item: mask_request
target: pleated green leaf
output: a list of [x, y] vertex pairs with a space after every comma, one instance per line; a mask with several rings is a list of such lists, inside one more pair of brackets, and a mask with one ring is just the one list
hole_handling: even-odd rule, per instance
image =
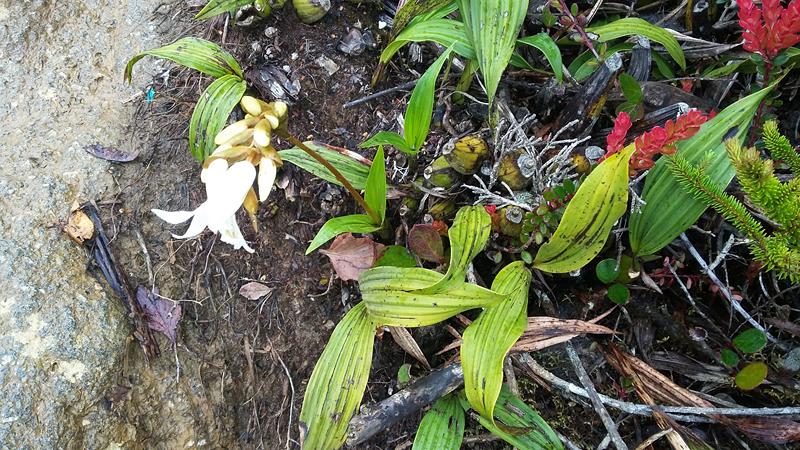
[[421, 150], [429, 133], [432, 117], [437, 79], [441, 70], [451, 53], [452, 47], [441, 54], [428, 68], [420, 78], [412, 93], [405, 115], [404, 128], [404, 139], [406, 143], [412, 150], [411, 154], [415, 154]]
[[305, 253], [309, 254], [324, 244], [338, 235], [349, 232], [352, 233], [370, 233], [378, 230], [380, 226], [373, 223], [371, 218], [365, 214], [356, 214], [338, 217], [335, 217], [327, 221], [319, 231], [310, 244]]
[[194, 18], [198, 20], [205, 20], [227, 12], [234, 12], [239, 8], [253, 3], [253, 0], [210, 0], [204, 7]]
[[468, 326], [463, 335], [463, 341], [460, 352], [464, 375], [465, 393], [473, 409], [487, 419], [494, 421], [494, 408], [503, 384], [503, 362], [508, 352], [526, 329], [527, 319], [528, 291], [532, 275], [521, 260], [505, 266], [497, 275], [492, 285], [492, 291], [501, 294], [508, 294], [508, 298], [494, 306], [486, 308], [474, 323]]
[[546, 33], [543, 32], [535, 35], [519, 38], [517, 42], [534, 47], [535, 48], [542, 52], [550, 65], [559, 83], [563, 81], [563, 64], [560, 49], [550, 36]]
[[452, 47], [456, 53], [467, 59], [475, 59], [476, 55], [468, 39], [462, 22], [450, 19], [432, 19], [424, 21], [418, 21], [403, 30], [381, 53], [380, 62], [387, 63], [402, 47], [411, 42], [420, 42], [431, 41], [439, 44], [446, 48]]
[[[646, 203], [638, 213], [631, 213], [629, 225], [629, 235], [631, 247], [634, 253], [640, 256], [652, 254], [663, 248], [698, 220], [708, 206], [683, 189], [668, 166], [666, 158], [661, 158], [646, 177], [642, 198]], [[703, 165], [704, 171], [714, 183], [723, 188], [729, 184], [735, 173], [725, 150], [724, 139], [736, 137], [741, 141], [748, 133], [752, 119], [760, 103], [775, 85], [772, 85], [737, 101], [729, 106], [702, 126], [699, 132], [691, 138], [677, 143], [677, 154], [693, 165]]]
[[218, 78], [230, 74], [243, 78], [242, 69], [233, 56], [214, 43], [203, 39], [187, 37], [165, 46], [145, 51], [133, 57], [127, 64], [124, 77], [127, 82], [131, 81], [133, 65], [146, 56], [153, 56], [169, 60], [186, 67], [194, 69], [213, 77]]
[[224, 127], [232, 111], [240, 101], [246, 89], [246, 82], [236, 75], [224, 75], [213, 82], [201, 95], [192, 114], [189, 127], [189, 147], [192, 154], [198, 161], [202, 162], [215, 150], [214, 138]]
[[588, 264], [602, 249], [614, 224], [627, 211], [629, 171], [629, 160], [635, 149], [634, 145], [630, 144], [622, 150], [608, 158], [596, 167], [579, 187], [575, 195], [568, 203], [563, 216], [555, 232], [549, 241], [539, 248], [533, 266], [545, 272], [556, 273], [564, 273], [576, 270]]
[[413, 445], [412, 450], [460, 450], [463, 439], [465, 424], [465, 414], [456, 395], [451, 394], [438, 399], [429, 411], [424, 416], [418, 428]]
[[626, 37], [638, 35], [643, 36], [662, 45], [683, 70], [687, 67], [683, 51], [678, 41], [670, 32], [643, 19], [639, 18], [627, 17], [629, 18], [623, 18], [607, 24], [588, 28], [586, 31], [597, 35], [600, 42], [605, 42], [622, 37]]
[[487, 419], [482, 416], [477, 416], [480, 423], [491, 432], [516, 448], [523, 450], [564, 450], [563, 444], [550, 426], [541, 417], [538, 413], [524, 402], [512, 394], [504, 387], [501, 392], [494, 413], [494, 417], [508, 428], [515, 429], [529, 429], [525, 434], [509, 434], [493, 421]]
[[444, 278], [442, 274], [428, 269], [415, 268], [386, 267], [382, 266], [367, 270], [359, 277], [359, 285], [362, 295], [363, 302], [376, 322], [382, 325], [404, 327], [415, 327], [432, 325], [447, 319], [459, 313], [470, 309], [493, 306], [507, 297], [479, 286], [462, 281], [450, 286], [444, 291], [426, 294], [420, 293], [422, 288], [435, 284]]
[[397, 133], [392, 131], [381, 131], [359, 145], [362, 148], [368, 148], [383, 145], [391, 145], [403, 152], [409, 154], [414, 154], [414, 150], [410, 145], [406, 143], [405, 138]]
[[301, 441], [303, 450], [330, 450], [337, 449], [344, 443], [349, 422], [361, 402], [370, 371], [374, 341], [375, 323], [369, 316], [362, 302], [351, 309], [335, 328], [320, 358], [315, 366], [307, 386], [299, 419], [302, 432]]
[[432, 294], [441, 292], [453, 285], [463, 282], [469, 264], [484, 248], [488, 241], [491, 231], [491, 218], [483, 206], [465, 206], [458, 211], [454, 220], [453, 225], [448, 231], [451, 246], [449, 267], [444, 277], [434, 284], [417, 292], [419, 294]]
[[[305, 144], [318, 153], [339, 171], [351, 184], [355, 189], [362, 190], [366, 188], [370, 167], [358, 161], [353, 158], [331, 149], [323, 145], [310, 141], [306, 141]], [[304, 151], [296, 147], [293, 147], [288, 149], [277, 151], [283, 161], [291, 163], [309, 172], [314, 175], [327, 181], [341, 186], [341, 184], [333, 174], [324, 166]]]
[[366, 202], [379, 216], [381, 224], [385, 218], [387, 197], [387, 186], [383, 146], [379, 146], [378, 150], [373, 161], [368, 177], [364, 198]]
[[476, 55], [487, 93], [490, 107], [493, 101], [501, 77], [511, 58], [515, 48], [516, 40], [528, 9], [528, 0], [457, 0], [465, 29], [466, 35], [471, 43]]

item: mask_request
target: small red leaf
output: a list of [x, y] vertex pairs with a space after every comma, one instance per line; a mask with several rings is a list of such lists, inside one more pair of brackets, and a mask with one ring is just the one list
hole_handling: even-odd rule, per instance
[[369, 238], [354, 238], [350, 232], [337, 237], [327, 250], [320, 250], [320, 252], [328, 256], [334, 269], [341, 280], [346, 281], [357, 280], [361, 273], [372, 267], [383, 251], [384, 246], [373, 241]]
[[423, 260], [438, 263], [440, 264], [444, 262], [444, 251], [442, 239], [436, 227], [429, 224], [418, 224], [413, 226], [408, 235], [408, 244], [410, 251]]

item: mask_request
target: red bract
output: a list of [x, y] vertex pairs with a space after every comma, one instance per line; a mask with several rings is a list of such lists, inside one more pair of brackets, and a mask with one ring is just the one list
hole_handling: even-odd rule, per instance
[[607, 137], [607, 151], [606, 158], [622, 149], [624, 146], [626, 135], [632, 124], [630, 117], [626, 112], [620, 112], [614, 122], [614, 126], [612, 132]]
[[708, 116], [697, 110], [691, 110], [686, 114], [682, 115], [674, 121], [668, 120], [663, 127], [656, 127], [638, 137], [635, 141], [636, 151], [632, 157], [630, 166], [632, 171], [645, 170], [654, 166], [653, 158], [659, 154], [673, 154], [678, 150], [675, 146], [676, 142], [690, 138], [699, 131], [701, 125], [708, 120]]
[[739, 23], [743, 30], [744, 50], [759, 54], [768, 62], [777, 56], [780, 51], [793, 46], [800, 41], [800, 1], [792, 0], [786, 8], [782, 8], [780, 0], [762, 0], [762, 8], [757, 7], [752, 0], [737, 0]]

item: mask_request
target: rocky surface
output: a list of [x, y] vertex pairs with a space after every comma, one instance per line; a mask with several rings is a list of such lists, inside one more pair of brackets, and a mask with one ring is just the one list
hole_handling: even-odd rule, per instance
[[[140, 82], [138, 88], [122, 84], [124, 65], [134, 53], [161, 43], [151, 14], [160, 0], [84, 0], [62, 1], [32, 0], [0, 0], [0, 79], [4, 80], [0, 95], [0, 448], [180, 448], [219, 444], [213, 430], [213, 416], [202, 383], [193, 378], [191, 361], [183, 369], [191, 375], [177, 379], [176, 364], [168, 345], [162, 345], [166, 355], [151, 367], [142, 364], [134, 345], [126, 345], [130, 329], [124, 308], [108, 289], [86, 271], [87, 254], [63, 235], [59, 221], [65, 218], [72, 202], [113, 197], [120, 189], [107, 162], [88, 155], [84, 148], [95, 143], [129, 151], [142, 144], [129, 137], [134, 106], [143, 101]], [[140, 77], [154, 73], [156, 61], [147, 60], [136, 67]]]

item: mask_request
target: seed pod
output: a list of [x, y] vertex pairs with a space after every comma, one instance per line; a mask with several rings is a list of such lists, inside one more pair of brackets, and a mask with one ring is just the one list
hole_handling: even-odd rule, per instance
[[243, 96], [240, 102], [242, 109], [248, 114], [252, 116], [259, 116], [262, 112], [262, 102], [256, 98], [251, 96]]
[[263, 148], [268, 146], [271, 138], [270, 127], [269, 121], [266, 119], [262, 119], [255, 127], [253, 133], [253, 139], [255, 144], [259, 147]]
[[478, 171], [482, 162], [488, 158], [490, 154], [488, 146], [484, 139], [477, 135], [468, 135], [455, 142], [455, 144], [446, 146], [443, 152], [451, 167], [462, 175], [472, 175]]
[[447, 161], [445, 157], [442, 156], [433, 161], [430, 165], [426, 167], [423, 173], [424, 177], [428, 184], [436, 187], [451, 188], [459, 181], [460, 177], [459, 173], [454, 170]]
[[330, 0], [293, 0], [293, 4], [298, 16], [302, 22], [309, 24], [320, 20], [327, 13], [331, 6]]
[[435, 203], [431, 204], [428, 209], [428, 214], [435, 220], [447, 220], [455, 216], [457, 209], [455, 202], [449, 199], [440, 199]]
[[499, 218], [498, 223], [498, 229], [501, 234], [510, 237], [518, 237], [522, 230], [522, 224], [524, 216], [524, 212], [521, 208], [512, 205], [501, 208], [496, 212]]
[[502, 158], [499, 165], [498, 174], [499, 180], [504, 182], [513, 190], [521, 190], [525, 188], [529, 185], [531, 180], [523, 175], [518, 164], [518, 159], [524, 154], [524, 150], [522, 148], [506, 153]]

